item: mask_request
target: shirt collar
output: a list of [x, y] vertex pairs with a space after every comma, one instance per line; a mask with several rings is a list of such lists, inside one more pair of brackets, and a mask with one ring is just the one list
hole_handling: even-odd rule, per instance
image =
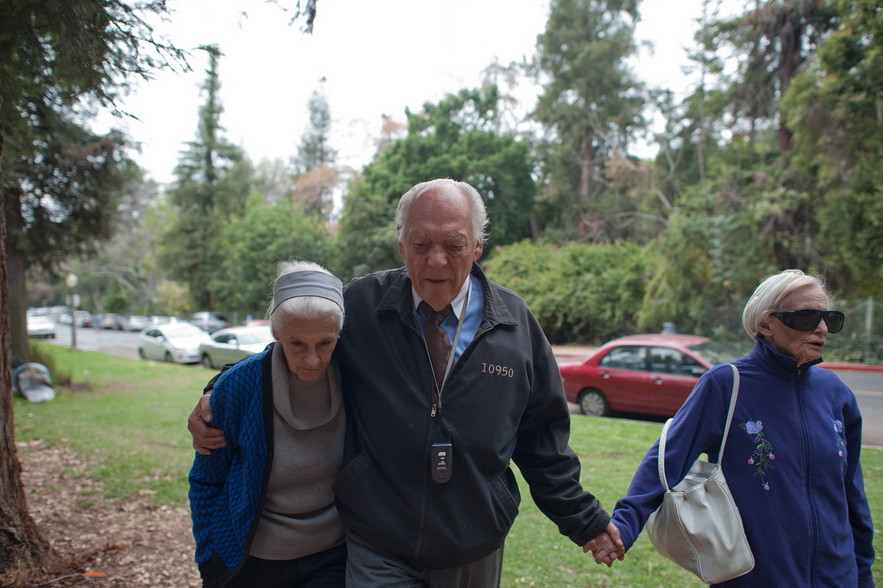
[[[458, 294], [451, 303], [454, 314], [458, 321], [461, 320], [461, 312], [463, 309], [463, 302], [468, 293], [470, 292], [472, 279], [470, 273], [465, 281]], [[418, 306], [423, 300], [416, 291], [412, 285], [413, 310], [416, 312]]]

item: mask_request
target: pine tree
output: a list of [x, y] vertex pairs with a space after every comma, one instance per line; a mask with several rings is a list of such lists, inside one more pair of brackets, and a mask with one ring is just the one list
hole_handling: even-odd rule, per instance
[[292, 198], [294, 203], [302, 205], [305, 213], [328, 219], [331, 213], [333, 193], [340, 182], [341, 176], [340, 170], [334, 166], [338, 152], [330, 146], [330, 137], [332, 118], [326, 98], [318, 91], [314, 91], [308, 101], [309, 125], [303, 134], [297, 152], [297, 156], [292, 158], [292, 165], [295, 178], [295, 187]]
[[639, 0], [552, 0], [546, 30], [538, 38], [534, 67], [544, 88], [533, 115], [547, 130], [540, 149], [546, 168], [545, 188], [541, 198], [546, 204], [548, 218], [544, 222], [556, 228], [562, 238], [597, 239], [608, 237], [603, 218], [604, 170], [606, 161], [616, 155], [624, 155], [634, 132], [643, 124], [641, 114], [645, 102], [640, 94], [641, 86], [628, 68], [627, 58], [635, 53], [634, 30]]
[[220, 119], [223, 112], [220, 96], [218, 65], [221, 54], [217, 47], [205, 47], [209, 57], [209, 66], [203, 88], [205, 103], [200, 107], [197, 135], [183, 154], [175, 170], [175, 182], [169, 193], [170, 200], [177, 210], [177, 217], [162, 237], [161, 261], [172, 278], [188, 285], [191, 298], [197, 309], [213, 310], [213, 297], [209, 285], [221, 262], [218, 239], [226, 219], [242, 211], [251, 186], [250, 166], [240, 148], [225, 140]]

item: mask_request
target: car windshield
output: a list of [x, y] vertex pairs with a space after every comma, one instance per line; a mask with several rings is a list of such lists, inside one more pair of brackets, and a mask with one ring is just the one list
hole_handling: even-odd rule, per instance
[[691, 346], [690, 349], [709, 363], [713, 365], [732, 362], [739, 358], [739, 354], [725, 345], [715, 341], [708, 341]]
[[198, 336], [203, 333], [199, 328], [187, 323], [170, 323], [172, 324], [165, 325], [162, 332], [168, 337], [191, 337]]
[[271, 328], [257, 330], [256, 331], [244, 332], [239, 335], [239, 340], [241, 344], [254, 344], [272, 340]]

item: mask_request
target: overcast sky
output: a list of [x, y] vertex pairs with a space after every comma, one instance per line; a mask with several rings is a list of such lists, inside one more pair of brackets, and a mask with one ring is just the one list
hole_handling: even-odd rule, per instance
[[[302, 34], [299, 23], [289, 27], [291, 14], [261, 0], [166, 0], [172, 16], [156, 27], [179, 47], [189, 49], [216, 43], [223, 54], [219, 62], [220, 97], [224, 110], [221, 120], [228, 140], [241, 146], [256, 164], [263, 159], [287, 159], [294, 155], [307, 123], [307, 102], [314, 89], [324, 91], [333, 117], [332, 146], [339, 151], [338, 163], [360, 167], [370, 161], [383, 114], [404, 122], [404, 108], [419, 109], [424, 102], [436, 102], [446, 94], [479, 85], [482, 70], [495, 61], [504, 65], [533, 55], [537, 36], [544, 30], [549, 0], [515, 2], [508, 0], [321, 0], [312, 35]], [[208, 60], [204, 52], [194, 50], [189, 73], [158, 73], [155, 79], [141, 84], [122, 106], [140, 120], [100, 120], [97, 130], [109, 124], [125, 130], [143, 149], [133, 157], [157, 182], [168, 183], [181, 152], [195, 136], [198, 112], [204, 101], [199, 90], [205, 79]], [[691, 45], [697, 19], [701, 16], [702, 0], [678, 0], [676, 10], [670, 2], [644, 0], [637, 38], [654, 42], [655, 54], [641, 57], [636, 71], [648, 84], [679, 88], [686, 85], [684, 47]], [[283, 6], [294, 6], [296, 0], [278, 0]]]

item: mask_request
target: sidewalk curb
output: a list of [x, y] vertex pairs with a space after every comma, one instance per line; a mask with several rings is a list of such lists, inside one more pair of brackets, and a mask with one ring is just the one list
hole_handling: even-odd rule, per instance
[[832, 370], [851, 371], [870, 372], [883, 373], [883, 366], [875, 365], [861, 364], [841, 362], [825, 362], [818, 364], [818, 367], [825, 369]]

